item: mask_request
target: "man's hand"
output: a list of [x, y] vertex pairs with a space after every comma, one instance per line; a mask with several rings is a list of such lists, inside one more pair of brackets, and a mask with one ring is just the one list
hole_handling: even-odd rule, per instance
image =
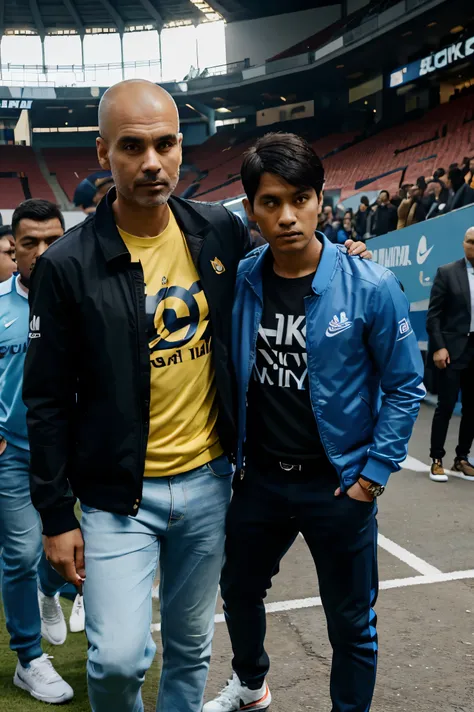
[[352, 239], [349, 239], [344, 243], [349, 255], [354, 256], [359, 256], [364, 259], [372, 259], [372, 254], [366, 247], [365, 243], [361, 241], [354, 242]]
[[[354, 499], [362, 502], [366, 502], [370, 503], [374, 499], [368, 491], [357, 482], [353, 486], [348, 489], [346, 493], [351, 499]], [[337, 497], [341, 495], [341, 488], [337, 488], [335, 492], [335, 496]]]
[[7, 447], [7, 442], [4, 438], [0, 437], [0, 455], [2, 455], [5, 451]]
[[80, 528], [55, 536], [43, 537], [44, 548], [47, 560], [60, 575], [68, 582], [79, 588], [81, 587], [85, 579], [84, 548], [84, 542]]
[[441, 370], [445, 369], [450, 362], [450, 358], [448, 350], [446, 348], [442, 348], [435, 352], [433, 356], [434, 363], [437, 368]]

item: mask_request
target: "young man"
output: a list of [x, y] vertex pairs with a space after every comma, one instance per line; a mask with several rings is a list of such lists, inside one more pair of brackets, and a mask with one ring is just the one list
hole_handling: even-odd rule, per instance
[[322, 200], [324, 169], [311, 147], [294, 134], [270, 134], [259, 140], [243, 161], [242, 180], [247, 195], [246, 208], [269, 243], [242, 262], [238, 273], [233, 318], [233, 355], [238, 381], [238, 445], [235, 490], [227, 520], [226, 561], [220, 583], [233, 650], [233, 678], [218, 698], [204, 706], [204, 712], [250, 712], [267, 709], [272, 698], [265, 680], [270, 661], [264, 647], [265, 611], [263, 600], [282, 559], [299, 532], [304, 536], [313, 556], [334, 653], [331, 680], [332, 712], [368, 712], [374, 688], [377, 652], [376, 617], [373, 608], [377, 594], [376, 528], [376, 497], [382, 494], [390, 474], [400, 468], [425, 389], [422, 382], [423, 364], [408, 318], [408, 304], [394, 275], [377, 264], [352, 258], [315, 231]]
[[58, 704], [73, 698], [73, 690], [55, 671], [47, 655], [43, 654], [41, 647], [41, 635], [52, 644], [63, 644], [66, 638], [66, 625], [59, 602], [58, 590], [66, 583], [42, 557], [42, 543], [40, 519], [31, 501], [29, 482], [29, 448], [26, 423], [26, 411], [21, 394], [24, 362], [30, 330], [35, 332], [35, 323], [29, 324], [28, 293], [31, 273], [37, 260], [46, 249], [64, 233], [64, 221], [58, 207], [44, 200], [30, 200], [21, 204], [13, 214], [12, 229], [16, 242], [16, 257], [19, 275], [0, 284], [0, 546], [3, 550], [3, 581], [2, 590], [7, 626], [11, 639], [10, 646], [19, 656], [13, 683], [43, 702]]
[[441, 266], [438, 270], [433, 283], [427, 317], [427, 330], [430, 340], [430, 352], [438, 372], [438, 401], [432, 423], [430, 456], [432, 460], [430, 479], [437, 482], [445, 482], [449, 479], [444, 469], [442, 460], [445, 454], [445, 443], [450, 420], [460, 392], [462, 400], [462, 413], [455, 459], [452, 469], [463, 475], [467, 480], [474, 481], [474, 468], [468, 459], [474, 437], [474, 226], [465, 233], [463, 244], [465, 257], [454, 262]]
[[[150, 631], [153, 584], [160, 564], [161, 631], [163, 642], [163, 658], [157, 712], [200, 712], [209, 664], [215, 605], [224, 549], [225, 522], [233, 470], [226, 453], [235, 452], [235, 407], [231, 355], [231, 316], [237, 267], [249, 246], [244, 224], [220, 205], [192, 202], [171, 197], [178, 182], [182, 154], [178, 110], [170, 94], [151, 82], [133, 80], [118, 84], [105, 93], [100, 104], [98, 152], [102, 168], [112, 170], [115, 186], [90, 217], [43, 257], [35, 270], [31, 299], [32, 318], [42, 323], [30, 347], [25, 370], [25, 389], [32, 454], [31, 483], [33, 500], [41, 514], [48, 558], [73, 583], [85, 582], [89, 698], [93, 712], [142, 712], [141, 686], [156, 651]], [[75, 494], [82, 501], [81, 529], [74, 514]]]

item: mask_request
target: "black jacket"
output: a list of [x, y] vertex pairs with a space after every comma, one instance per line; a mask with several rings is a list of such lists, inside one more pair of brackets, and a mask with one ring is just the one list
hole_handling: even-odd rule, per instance
[[370, 212], [370, 207], [368, 209], [364, 211], [358, 210], [355, 216], [355, 229], [358, 235], [360, 235], [363, 240], [367, 232], [367, 223]]
[[474, 204], [474, 189], [470, 188], [466, 183], [461, 186], [451, 198], [448, 204], [448, 209], [449, 211], [458, 209], [469, 205]]
[[[88, 506], [125, 515], [136, 515], [140, 504], [149, 426], [150, 380], [150, 360], [146, 321], [144, 278], [140, 264], [133, 263], [116, 227], [111, 206], [116, 196], [113, 189], [99, 206], [96, 213], [56, 242], [38, 262], [33, 274], [30, 293], [31, 324], [30, 345], [26, 358], [23, 395], [28, 411], [27, 417], [31, 454], [31, 491], [33, 503], [40, 512], [45, 535], [56, 535], [78, 527], [74, 512], [75, 496]], [[248, 234], [242, 222], [222, 206], [171, 198], [169, 204], [184, 234], [209, 304], [219, 415], [217, 426], [222, 445], [230, 457], [235, 452], [234, 385], [230, 356], [232, 303], [237, 266], [248, 248]], [[226, 270], [217, 272], [210, 262], [218, 257]]]
[[427, 330], [430, 341], [430, 352], [433, 353], [442, 348], [446, 348], [450, 355], [451, 362], [458, 360], [463, 354], [468, 342], [471, 317], [471, 305], [469, 283], [465, 259], [463, 259], [441, 266], [437, 271], [431, 292], [430, 301], [427, 317]]
[[371, 222], [371, 233], [377, 236], [381, 236], [397, 229], [397, 209], [391, 203], [386, 205], [379, 205]]

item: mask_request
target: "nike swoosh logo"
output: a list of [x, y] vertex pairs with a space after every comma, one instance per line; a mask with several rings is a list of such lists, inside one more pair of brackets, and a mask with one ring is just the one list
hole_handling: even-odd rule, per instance
[[325, 333], [326, 333], [326, 336], [330, 338], [335, 336], [345, 331], [350, 328], [351, 328], [352, 324], [343, 327], [332, 331], [328, 328]]
[[16, 318], [8, 322], [4, 322], [4, 327], [7, 328], [8, 328], [18, 320], [18, 318]]
[[431, 252], [433, 248], [433, 246], [423, 252], [419, 251], [417, 255], [417, 260], [419, 264], [423, 264], [426, 260]]

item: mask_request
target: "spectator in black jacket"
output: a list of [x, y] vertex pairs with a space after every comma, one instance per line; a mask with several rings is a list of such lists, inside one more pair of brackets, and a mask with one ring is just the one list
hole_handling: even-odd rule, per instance
[[428, 219], [439, 216], [445, 211], [447, 202], [449, 195], [448, 191], [443, 186], [440, 182], [432, 181], [428, 184], [425, 197], [423, 199], [423, 205], [426, 211], [426, 219]]
[[397, 211], [390, 201], [390, 195], [388, 191], [382, 190], [377, 199], [377, 208], [374, 216], [372, 220], [372, 225], [371, 232], [373, 235], [380, 236], [397, 229]]
[[474, 190], [465, 182], [466, 181], [460, 168], [451, 170], [448, 176], [448, 187], [451, 192], [451, 196], [448, 202], [448, 210], [451, 211], [469, 205], [474, 204]]
[[367, 196], [362, 196], [360, 202], [359, 208], [355, 216], [355, 229], [358, 235], [359, 235], [363, 238], [367, 232], [367, 222], [369, 214], [369, 209], [370, 205], [369, 200]]
[[463, 171], [464, 175], [465, 182], [470, 188], [474, 189], [474, 158], [471, 158], [469, 161], [466, 172]]

